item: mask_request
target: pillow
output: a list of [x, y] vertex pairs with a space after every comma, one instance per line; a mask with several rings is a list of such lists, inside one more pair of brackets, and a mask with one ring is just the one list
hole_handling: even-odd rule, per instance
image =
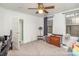
[[74, 44], [74, 46], [72, 50], [74, 51], [72, 51], [73, 55], [79, 56], [79, 45]]

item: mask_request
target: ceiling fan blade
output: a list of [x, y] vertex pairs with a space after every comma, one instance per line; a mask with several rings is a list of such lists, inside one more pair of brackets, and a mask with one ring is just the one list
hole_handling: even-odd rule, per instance
[[38, 11], [36, 11], [36, 14], [38, 14]]
[[30, 9], [39, 9], [37, 8], [27, 8]]
[[44, 10], [45, 13], [48, 13], [48, 11]]
[[44, 7], [44, 9], [51, 9], [56, 7], [54, 6], [47, 6], [49, 7]]

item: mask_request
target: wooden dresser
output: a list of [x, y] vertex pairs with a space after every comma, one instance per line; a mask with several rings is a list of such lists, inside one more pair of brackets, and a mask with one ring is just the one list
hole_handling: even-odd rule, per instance
[[48, 43], [52, 44], [58, 47], [60, 47], [62, 36], [63, 35], [52, 35], [48, 37]]

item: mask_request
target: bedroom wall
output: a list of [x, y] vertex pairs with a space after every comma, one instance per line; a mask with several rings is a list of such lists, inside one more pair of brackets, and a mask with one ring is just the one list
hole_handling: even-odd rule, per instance
[[[14, 33], [14, 37], [17, 42], [19, 42], [17, 40], [19, 36], [18, 33], [19, 35], [19, 25], [18, 27], [19, 23], [19, 19], [23, 19], [24, 23], [23, 26], [24, 24], [24, 40], [23, 38], [24, 41], [22, 42], [26, 43], [34, 40], [37, 40], [37, 35], [39, 35], [39, 31], [38, 28], [39, 26], [43, 26], [43, 18], [41, 17], [39, 17], [27, 14], [15, 11], [14, 11], [0, 7], [0, 36], [4, 35], [8, 35], [10, 31], [10, 29], [12, 29]], [[18, 44], [17, 43], [17, 45], [18, 45]]]
[[[39, 32], [38, 27], [41, 26], [43, 27], [43, 18], [36, 17], [27, 15], [28, 22], [27, 20], [24, 20], [24, 42], [29, 42], [37, 39], [37, 37], [39, 34]], [[42, 31], [42, 33], [43, 33], [43, 32]]]
[[0, 9], [0, 36], [4, 35], [3, 34], [2, 30], [3, 32], [3, 17], [4, 19], [2, 11]]

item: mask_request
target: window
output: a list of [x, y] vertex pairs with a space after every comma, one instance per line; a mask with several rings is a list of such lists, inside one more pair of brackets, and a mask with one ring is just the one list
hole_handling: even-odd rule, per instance
[[48, 33], [52, 33], [53, 25], [53, 20], [52, 19], [48, 19], [47, 23], [48, 27]]
[[66, 14], [66, 33], [67, 33], [73, 36], [79, 36], [79, 13], [75, 12], [74, 13]]

